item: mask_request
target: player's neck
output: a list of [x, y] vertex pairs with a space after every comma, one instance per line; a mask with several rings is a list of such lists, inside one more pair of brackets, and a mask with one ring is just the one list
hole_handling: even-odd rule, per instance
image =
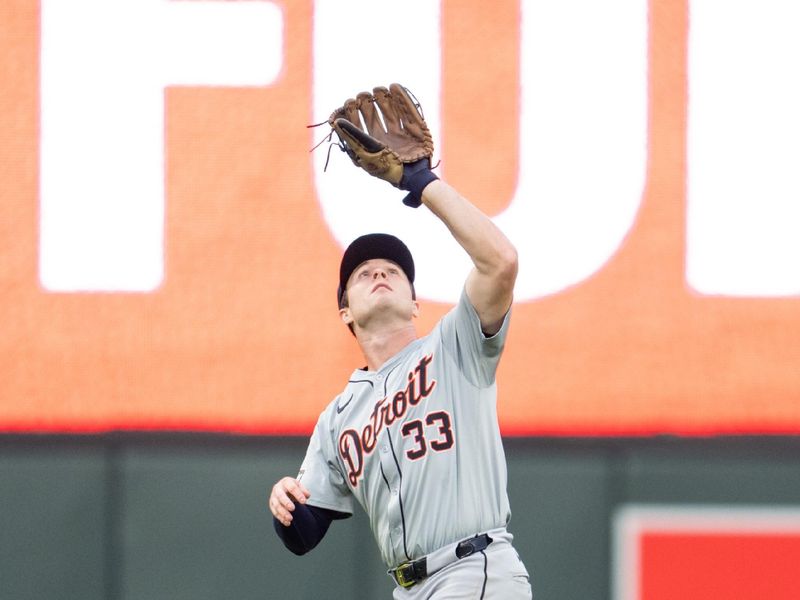
[[386, 328], [376, 331], [359, 330], [357, 339], [370, 371], [377, 371], [383, 364], [394, 356], [410, 343], [418, 338], [413, 323], [409, 322], [401, 327], [395, 328]]

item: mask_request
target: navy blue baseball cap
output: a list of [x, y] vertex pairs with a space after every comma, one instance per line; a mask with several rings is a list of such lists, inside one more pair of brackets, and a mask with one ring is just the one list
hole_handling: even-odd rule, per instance
[[413, 258], [407, 246], [399, 239], [393, 235], [382, 233], [372, 233], [360, 237], [354, 240], [345, 251], [340, 265], [339, 282], [337, 293], [338, 308], [342, 308], [342, 302], [348, 280], [357, 267], [370, 259], [387, 259], [399, 265], [406, 275], [413, 288], [415, 269]]

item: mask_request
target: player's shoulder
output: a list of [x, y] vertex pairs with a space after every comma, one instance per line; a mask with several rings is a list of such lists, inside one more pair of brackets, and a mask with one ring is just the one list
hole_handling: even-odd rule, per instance
[[458, 299], [455, 303], [439, 320], [431, 331], [430, 336], [439, 336], [446, 335], [453, 326], [458, 322], [468, 322], [477, 321], [479, 326], [477, 319], [477, 314], [468, 297], [465, 289], [463, 287]]
[[324, 418], [328, 414], [335, 411], [336, 407], [340, 405], [343, 397], [347, 395], [347, 385], [346, 387], [330, 399], [321, 413], [320, 418]]
[[358, 369], [352, 374], [342, 390], [328, 403], [321, 414], [320, 419], [327, 419], [330, 421], [342, 414], [351, 404], [354, 398], [358, 396], [364, 391], [371, 388], [374, 384], [364, 370]]
[[483, 331], [478, 313], [464, 288], [458, 301], [446, 315], [445, 314], [437, 325], [438, 331], [442, 338], [442, 345], [453, 352], [457, 348], [463, 349], [467, 348], [476, 351], [481, 355], [490, 356], [496, 355], [502, 350], [508, 331], [511, 308], [506, 314], [498, 331], [493, 334], [488, 334]]

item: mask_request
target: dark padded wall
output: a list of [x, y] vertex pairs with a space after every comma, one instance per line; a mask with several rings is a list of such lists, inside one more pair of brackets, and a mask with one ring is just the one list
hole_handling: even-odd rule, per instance
[[[322, 545], [306, 557], [296, 557], [284, 549], [274, 534], [266, 506], [269, 487], [281, 476], [296, 473], [307, 439], [176, 434], [112, 434], [101, 436], [0, 436], [0, 599], [152, 600], [209, 599], [361, 599], [390, 598], [392, 588], [363, 515], [334, 524]], [[624, 503], [707, 503], [800, 506], [800, 438], [759, 437], [706, 439], [653, 438], [641, 439], [506, 439], [513, 531], [518, 549], [532, 574], [536, 599], [578, 600], [610, 598], [611, 522], [614, 510]]]
[[102, 448], [73, 448], [66, 452], [54, 447], [17, 449], [13, 446], [0, 447], [0, 598], [38, 600], [44, 598], [103, 598], [106, 591], [108, 506], [106, 462]]

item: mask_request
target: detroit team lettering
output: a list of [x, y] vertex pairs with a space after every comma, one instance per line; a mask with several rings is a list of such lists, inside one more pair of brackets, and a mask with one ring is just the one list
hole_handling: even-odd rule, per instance
[[373, 452], [376, 446], [378, 437], [383, 428], [390, 426], [404, 416], [410, 407], [415, 406], [431, 394], [438, 382], [428, 377], [428, 367], [434, 358], [432, 354], [422, 358], [416, 367], [407, 374], [407, 384], [404, 389], [388, 395], [376, 403], [367, 423], [360, 432], [355, 429], [347, 429], [340, 434], [338, 446], [340, 454], [347, 466], [349, 482], [355, 488], [363, 472], [364, 458]]

